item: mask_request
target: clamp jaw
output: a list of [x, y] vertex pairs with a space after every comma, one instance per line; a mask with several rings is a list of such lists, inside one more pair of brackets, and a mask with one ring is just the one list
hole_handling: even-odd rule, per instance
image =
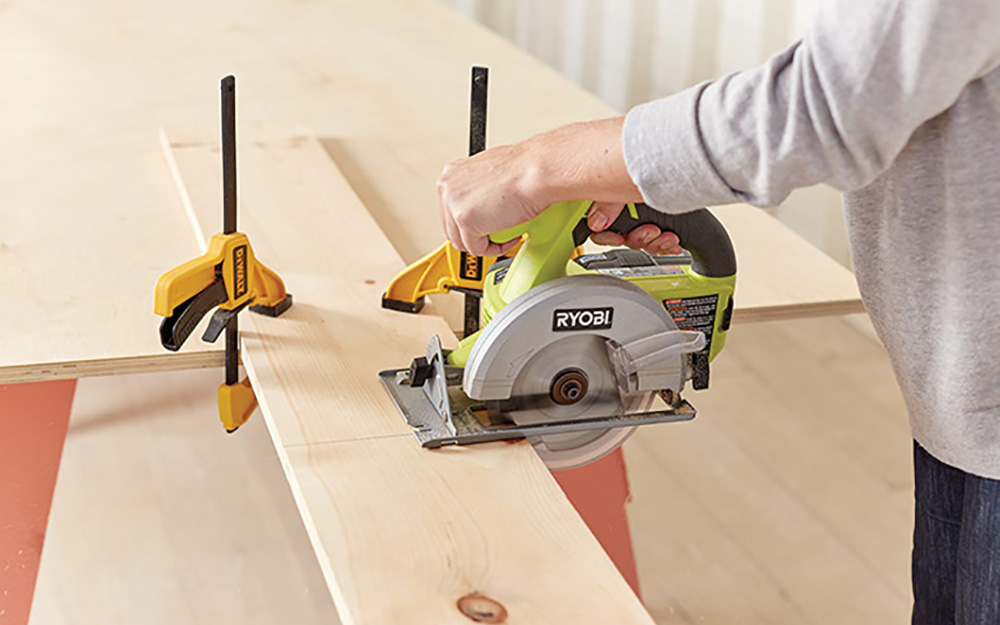
[[[382, 308], [417, 314], [423, 308], [425, 295], [453, 291], [463, 292], [465, 296], [463, 335], [467, 336], [473, 334], [479, 329], [480, 301], [483, 289], [483, 279], [490, 268], [497, 261], [498, 257], [481, 257], [459, 251], [446, 241], [439, 248], [408, 267], [394, 279], [382, 297]], [[471, 79], [469, 134], [469, 157], [484, 150], [486, 145], [486, 123], [488, 80], [488, 67], [473, 66]]]

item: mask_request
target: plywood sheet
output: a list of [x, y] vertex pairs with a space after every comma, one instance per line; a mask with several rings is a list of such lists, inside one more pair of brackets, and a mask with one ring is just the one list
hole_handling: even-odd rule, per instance
[[[0, 382], [217, 365], [219, 358], [214, 348], [193, 340], [180, 355], [166, 352], [158, 344], [151, 306], [152, 284], [161, 272], [198, 253], [162, 162], [156, 139], [158, 127], [204, 125], [213, 137], [218, 113], [218, 79], [229, 72], [238, 74], [240, 123], [261, 131], [298, 124], [322, 139], [404, 261], [412, 262], [441, 242], [433, 183], [443, 165], [466, 151], [469, 66], [479, 64], [491, 66], [489, 144], [511, 143], [564, 123], [613, 115], [614, 110], [496, 34], [454, 14], [432, 0], [387, 0], [290, 3], [271, 0], [129, 4], [100, 0], [93, 3], [5, 4], [0, 25], [0, 75], [18, 86], [17, 95], [0, 103], [6, 131], [0, 146], [0, 188], [3, 192], [0, 226], [0, 290], [5, 298], [0, 317]], [[855, 311], [861, 307], [850, 274], [757, 210], [741, 207], [744, 214], [728, 219], [728, 210], [720, 212], [738, 240], [741, 271], [735, 320]]]

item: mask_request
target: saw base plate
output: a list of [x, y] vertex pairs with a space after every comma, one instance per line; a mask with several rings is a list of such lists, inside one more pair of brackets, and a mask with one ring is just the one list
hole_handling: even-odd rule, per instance
[[455, 384], [451, 379], [447, 387], [451, 414], [450, 422], [440, 414], [423, 389], [409, 385], [409, 369], [392, 369], [379, 372], [379, 378], [408, 424], [415, 428], [414, 435], [424, 448], [434, 448], [454, 444], [460, 445], [523, 438], [530, 438], [596, 429], [603, 430], [691, 420], [696, 416], [696, 410], [685, 400], [680, 400], [679, 406], [629, 414], [526, 425], [510, 423], [490, 423], [486, 406], [481, 402], [469, 399], [461, 389], [460, 377]]

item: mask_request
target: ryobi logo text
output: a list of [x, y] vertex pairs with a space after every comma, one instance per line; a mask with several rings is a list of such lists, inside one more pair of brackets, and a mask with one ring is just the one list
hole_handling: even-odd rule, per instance
[[238, 299], [247, 293], [248, 288], [247, 277], [247, 258], [247, 246], [241, 245], [233, 248], [234, 283], [235, 287], [234, 299]]
[[552, 331], [573, 331], [599, 329], [610, 329], [612, 325], [613, 307], [555, 310], [553, 316]]

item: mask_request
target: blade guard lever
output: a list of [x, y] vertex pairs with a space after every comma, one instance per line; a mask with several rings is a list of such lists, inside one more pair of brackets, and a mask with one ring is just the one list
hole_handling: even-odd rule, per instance
[[[643, 372], [678, 361], [680, 356], [702, 350], [707, 344], [704, 332], [673, 330], [650, 335], [623, 345], [610, 339], [606, 343], [609, 358], [616, 375], [618, 385], [622, 392], [629, 395], [663, 390], [656, 381], [656, 376], [637, 375]], [[676, 392], [681, 392], [681, 388], [672, 388]]]

